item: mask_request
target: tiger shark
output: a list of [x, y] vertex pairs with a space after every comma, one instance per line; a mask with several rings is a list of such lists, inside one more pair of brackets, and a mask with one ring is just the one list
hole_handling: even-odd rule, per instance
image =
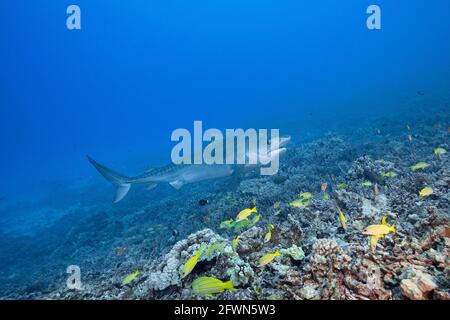
[[[162, 167], [151, 169], [139, 175], [132, 177], [127, 176], [117, 172], [99, 163], [89, 156], [87, 156], [89, 161], [103, 177], [116, 187], [116, 191], [114, 203], [121, 201], [128, 193], [132, 185], [139, 184], [145, 185], [150, 189], [161, 183], [168, 183], [177, 190], [187, 184], [206, 180], [217, 179], [230, 176], [237, 172], [248, 171], [264, 164], [260, 163], [256, 165], [245, 165], [215, 164], [211, 165], [203, 164], [170, 164]], [[287, 150], [283, 147], [290, 141], [290, 137], [280, 139], [279, 144], [271, 147], [266, 155], [260, 155], [260, 158], [264, 160], [265, 165], [271, 158], [278, 156]], [[243, 170], [236, 170], [240, 167]]]

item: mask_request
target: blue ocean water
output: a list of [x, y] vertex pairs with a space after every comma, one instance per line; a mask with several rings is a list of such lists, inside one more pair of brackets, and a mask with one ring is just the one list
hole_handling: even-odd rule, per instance
[[[173, 142], [169, 141], [172, 131], [178, 128], [192, 129], [194, 120], [202, 120], [205, 128], [279, 128], [282, 135], [291, 135], [296, 144], [313, 141], [328, 133], [355, 133], [382, 117], [396, 121], [403, 111], [409, 116], [430, 115], [418, 101], [427, 98], [438, 100], [448, 98], [450, 83], [450, 4], [448, 0], [362, 1], [358, 0], [286, 1], [178, 1], [117, 1], [46, 1], [1, 1], [0, 8], [1, 48], [0, 53], [0, 174], [0, 209], [2, 233], [15, 236], [17, 241], [27, 241], [36, 232], [57, 232], [52, 228], [66, 213], [65, 209], [78, 206], [89, 216], [89, 207], [99, 206], [107, 210], [132, 211], [142, 203], [164, 201], [164, 195], [175, 193], [168, 186], [154, 192], [149, 200], [131, 193], [124, 204], [112, 208], [113, 189], [86, 160], [86, 154], [124, 174], [136, 174], [149, 168], [169, 163]], [[368, 30], [366, 8], [373, 3], [382, 8], [382, 30]], [[81, 8], [82, 30], [68, 30], [66, 8], [75, 3]], [[441, 109], [442, 117], [448, 117], [449, 110], [447, 105]], [[12, 258], [7, 265], [25, 264]]]

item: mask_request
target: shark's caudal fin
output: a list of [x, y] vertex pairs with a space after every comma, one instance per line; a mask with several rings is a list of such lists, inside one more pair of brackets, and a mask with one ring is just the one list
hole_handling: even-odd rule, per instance
[[116, 195], [115, 198], [114, 203], [116, 203], [123, 199], [128, 192], [131, 186], [131, 183], [129, 183], [129, 178], [114, 171], [100, 164], [93, 159], [89, 156], [87, 156], [89, 161], [99, 172], [102, 175], [115, 186], [117, 187]]

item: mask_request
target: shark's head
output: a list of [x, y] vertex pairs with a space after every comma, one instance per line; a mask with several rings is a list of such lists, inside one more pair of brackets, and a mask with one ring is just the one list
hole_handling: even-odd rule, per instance
[[271, 140], [270, 143], [270, 150], [274, 151], [274, 150], [283, 148], [290, 142], [291, 138], [290, 136], [286, 136], [284, 137], [280, 137], [274, 140]]

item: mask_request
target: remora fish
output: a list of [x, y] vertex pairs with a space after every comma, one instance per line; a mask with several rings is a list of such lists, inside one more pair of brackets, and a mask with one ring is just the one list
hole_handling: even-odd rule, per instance
[[[207, 165], [185, 164], [176, 165], [172, 164], [159, 168], [152, 169], [144, 173], [134, 177], [129, 177], [114, 171], [99, 163], [89, 156], [87, 156], [89, 161], [99, 172], [102, 175], [117, 188], [114, 203], [118, 202], [124, 198], [133, 184], [142, 184], [146, 185], [150, 188], [155, 186], [160, 183], [168, 183], [176, 189], [180, 189], [183, 185], [206, 180], [215, 179], [231, 176], [236, 170], [236, 165], [222, 164], [224, 165]], [[286, 138], [280, 138], [280, 143], [276, 146], [271, 146], [266, 157], [271, 157], [286, 152], [284, 146], [289, 142], [290, 137]]]

